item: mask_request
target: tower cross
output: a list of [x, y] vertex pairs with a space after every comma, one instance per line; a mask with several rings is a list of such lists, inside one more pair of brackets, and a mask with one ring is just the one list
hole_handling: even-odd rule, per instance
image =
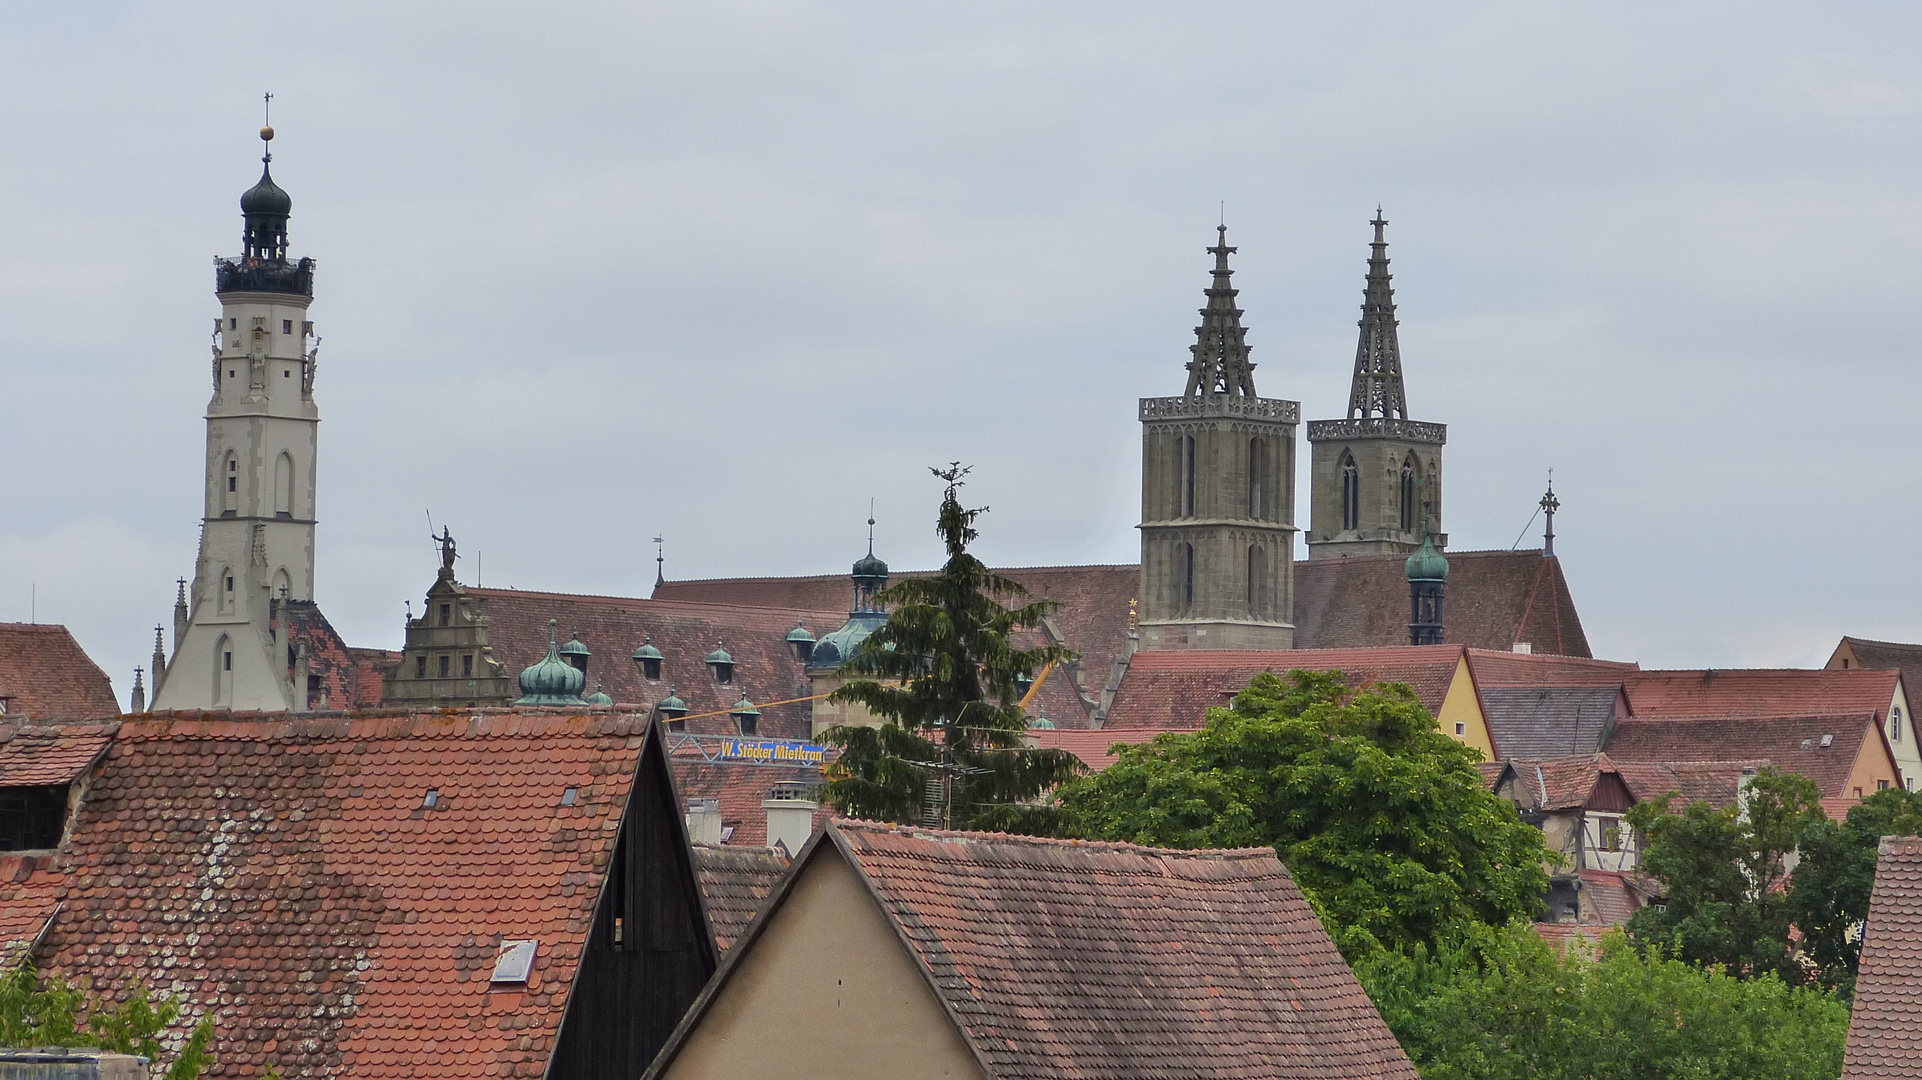
[[1544, 512], [1546, 524], [1543, 553], [1546, 558], [1554, 556], [1553, 543], [1554, 538], [1553, 527], [1553, 517], [1560, 504], [1552, 489], [1552, 467], [1549, 471], [1549, 479], [1547, 491], [1538, 504]]

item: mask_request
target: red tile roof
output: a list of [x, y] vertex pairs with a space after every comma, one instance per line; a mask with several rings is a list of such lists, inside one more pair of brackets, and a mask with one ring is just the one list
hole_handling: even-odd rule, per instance
[[1628, 673], [1640, 670], [1636, 663], [1599, 660], [1584, 656], [1564, 656], [1541, 652], [1525, 654], [1504, 650], [1470, 648], [1467, 656], [1478, 687], [1485, 688], [1560, 688], [1621, 686]]
[[1672, 791], [1677, 793], [1677, 810], [1690, 803], [1703, 802], [1718, 810], [1735, 802], [1744, 776], [1770, 763], [1764, 759], [1697, 762], [1646, 761], [1616, 761], [1615, 768], [1637, 801], [1649, 801]]
[[1841, 1080], [1914, 1080], [1922, 1075], [1922, 837], [1887, 837], [1883, 839], [1865, 927]]
[[[1450, 568], [1444, 608], [1444, 641], [1480, 649], [1509, 650], [1515, 642], [1528, 642], [1537, 652], [1586, 658], [1591, 651], [1558, 560], [1530, 550], [1446, 552]], [[1406, 645], [1408, 637], [1409, 594], [1403, 555], [1310, 559], [1295, 565], [1295, 640], [1298, 648], [1350, 648]]]
[[[802, 738], [810, 736], [812, 709], [807, 701], [771, 706], [767, 703], [809, 697], [811, 689], [803, 667], [789, 651], [784, 638], [800, 617], [817, 638], [843, 624], [845, 610], [804, 611], [473, 587], [468, 590], [486, 617], [494, 657], [514, 676], [544, 657], [549, 646], [549, 619], [557, 619], [561, 641], [576, 633], [592, 652], [587, 675], [588, 694], [598, 685], [618, 703], [651, 706], [675, 690], [694, 713], [726, 712], [744, 693], [761, 708], [760, 734], [767, 737]], [[659, 682], [645, 681], [630, 655], [648, 636], [665, 657]], [[736, 662], [731, 686], [718, 684], [704, 661], [720, 639]], [[736, 723], [726, 714], [688, 721], [691, 732], [735, 734]]]
[[[1834, 651], [1839, 655], [1846, 646], [1860, 668], [1900, 671], [1906, 691], [1913, 693], [1922, 687], [1922, 644], [1884, 642], [1845, 636]], [[1833, 654], [1827, 666], [1833, 668], [1838, 666], [1838, 656]]]
[[[943, 832], [836, 821], [806, 858], [844, 857], [853, 863], [988, 1073], [999, 1080], [1180, 1077], [1202, 1080], [1263, 1077], [1416, 1080], [1416, 1074], [1272, 849], [1181, 851], [978, 833]], [[752, 947], [752, 931], [704, 995], [705, 1003]], [[654, 1068], [672, 1059], [672, 1042]]]
[[[464, 712], [265, 720], [253, 714], [163, 714], [124, 723], [94, 776], [60, 862], [64, 907], [41, 949], [43, 968], [106, 990], [135, 977], [216, 1015], [218, 1064], [209, 1075], [255, 1077], [271, 1061], [284, 1075], [392, 1077], [539, 1075], [553, 1045], [636, 765], [643, 728], [638, 718], [552, 712]], [[537, 939], [535, 976], [525, 990], [491, 990], [488, 980], [498, 940]], [[560, 805], [566, 787], [579, 790], [574, 806]]]
[[1587, 804], [1602, 772], [1616, 770], [1605, 754], [1587, 755], [1538, 760], [1514, 758], [1506, 759], [1514, 768], [1516, 777], [1534, 804], [1532, 808], [1546, 810], [1565, 810], [1581, 808]]
[[110, 721], [102, 723], [84, 723], [54, 726], [26, 726], [0, 722], [0, 787], [61, 785], [71, 783], [98, 758], [110, 742], [115, 725]]
[[[1629, 719], [1618, 723], [1607, 746], [1607, 755], [1625, 769], [1630, 762], [1706, 762], [1733, 763], [1767, 761], [1781, 771], [1804, 774], [1817, 782], [1830, 815], [1839, 819], [1856, 800], [1846, 788], [1859, 756], [1871, 740], [1880, 740], [1880, 729], [1873, 712], [1803, 716], [1717, 716], [1706, 718]], [[1632, 791], [1637, 780], [1650, 784], [1646, 777], [1629, 778]], [[1829, 746], [1822, 746], [1824, 736], [1832, 736]]]
[[1051, 749], [1064, 749], [1076, 755], [1090, 770], [1098, 772], [1113, 764], [1118, 758], [1110, 749], [1117, 744], [1140, 744], [1148, 741], [1160, 732], [1151, 728], [1111, 728], [1100, 730], [1034, 730], [1029, 733], [1036, 747]]
[[122, 711], [107, 676], [92, 660], [63, 625], [0, 623], [0, 699], [8, 719], [69, 720], [114, 717]]
[[724, 952], [739, 938], [787, 872], [789, 860], [777, 849], [694, 844], [693, 859], [698, 882], [718, 948]]
[[[305, 645], [308, 656], [308, 670], [311, 693], [307, 700], [312, 709], [340, 710], [372, 708], [379, 706], [381, 694], [380, 668], [371, 669], [366, 650], [350, 649], [313, 601], [287, 601], [277, 605], [276, 619], [285, 623], [289, 649]], [[291, 678], [293, 667], [290, 662], [287, 673]], [[296, 695], [304, 689], [296, 687]]]
[[60, 907], [60, 898], [65, 888], [64, 875], [40, 866], [47, 860], [46, 856], [0, 855], [0, 969], [11, 969], [41, 937]]
[[1892, 703], [1899, 672], [1875, 670], [1740, 669], [1657, 670], [1629, 672], [1624, 680], [1633, 717], [1793, 716], [1841, 712], [1867, 712], [1883, 718]]
[[1595, 909], [1595, 921], [1604, 926], [1613, 928], [1625, 925], [1635, 912], [1645, 906], [1641, 893], [1633, 887], [1623, 873], [1594, 869], [1583, 869], [1579, 874], [1584, 894]]
[[[728, 846], [763, 848], [768, 844], [766, 812], [762, 804], [776, 785], [785, 782], [816, 786], [824, 782], [817, 766], [776, 766], [737, 761], [706, 761], [694, 752], [684, 749], [675, 753], [670, 760], [679, 793], [684, 800], [712, 798], [720, 800], [723, 829], [731, 829], [725, 841]], [[816, 827], [828, 817], [825, 806], [817, 815]]]
[[1274, 651], [1187, 651], [1135, 653], [1107, 717], [1103, 731], [1122, 729], [1183, 730], [1198, 728], [1204, 722], [1206, 708], [1224, 705], [1258, 673], [1269, 671], [1281, 674], [1296, 669], [1341, 671], [1352, 687], [1397, 681], [1411, 685], [1424, 708], [1438, 713], [1465, 651], [1458, 645], [1395, 648]]

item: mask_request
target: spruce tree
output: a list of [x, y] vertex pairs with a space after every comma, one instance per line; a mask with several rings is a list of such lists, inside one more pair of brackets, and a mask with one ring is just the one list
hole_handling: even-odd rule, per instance
[[957, 494], [969, 469], [957, 463], [931, 472], [947, 483], [936, 524], [949, 558], [936, 576], [904, 579], [880, 594], [891, 615], [844, 664], [842, 672], [855, 677], [834, 692], [830, 701], [860, 704], [883, 722], [879, 726], [839, 725], [822, 736], [840, 751], [825, 795], [838, 812], [855, 817], [965, 829], [1049, 833], [1059, 826], [1060, 811], [1036, 800], [1083, 768], [1067, 751], [1026, 747], [1027, 718], [1020, 702], [1019, 683], [1074, 655], [1052, 643], [1021, 650], [1011, 640], [1017, 631], [1035, 627], [1058, 604], [1045, 600], [1028, 601], [1024, 586], [991, 571], [967, 550], [979, 535], [973, 524], [988, 508], [964, 509]]

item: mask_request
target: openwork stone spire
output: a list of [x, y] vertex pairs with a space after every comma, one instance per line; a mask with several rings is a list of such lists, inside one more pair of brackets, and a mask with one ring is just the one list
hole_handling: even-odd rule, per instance
[[1205, 292], [1207, 303], [1200, 311], [1202, 322], [1196, 329], [1198, 341], [1191, 349], [1193, 358], [1187, 366], [1190, 375], [1184, 397], [1198, 398], [1216, 395], [1256, 397], [1245, 331], [1240, 323], [1241, 309], [1235, 306], [1236, 289], [1231, 286], [1232, 271], [1228, 265], [1228, 256], [1238, 250], [1226, 244], [1224, 224], [1218, 227], [1218, 244], [1206, 250], [1217, 257], [1211, 285]]
[[1375, 231], [1367, 278], [1348, 417], [1365, 419], [1377, 415], [1384, 418], [1407, 419], [1407, 412], [1402, 376], [1392, 287], [1384, 233], [1386, 223], [1379, 209], [1372, 223]]

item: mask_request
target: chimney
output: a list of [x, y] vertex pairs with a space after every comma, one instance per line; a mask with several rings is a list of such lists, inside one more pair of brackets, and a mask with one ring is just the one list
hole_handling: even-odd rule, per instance
[[1512, 643], [1512, 652], [1516, 654], [1527, 655], [1532, 655], [1532, 643], [1523, 641], [1516, 641]]
[[690, 840], [696, 843], [720, 844], [722, 838], [722, 819], [719, 798], [687, 799], [686, 819]]
[[812, 835], [814, 816], [821, 804], [811, 796], [808, 785], [798, 782], [784, 782], [776, 784], [762, 804], [767, 816], [767, 846], [772, 847], [780, 842], [791, 856], [798, 853]]

